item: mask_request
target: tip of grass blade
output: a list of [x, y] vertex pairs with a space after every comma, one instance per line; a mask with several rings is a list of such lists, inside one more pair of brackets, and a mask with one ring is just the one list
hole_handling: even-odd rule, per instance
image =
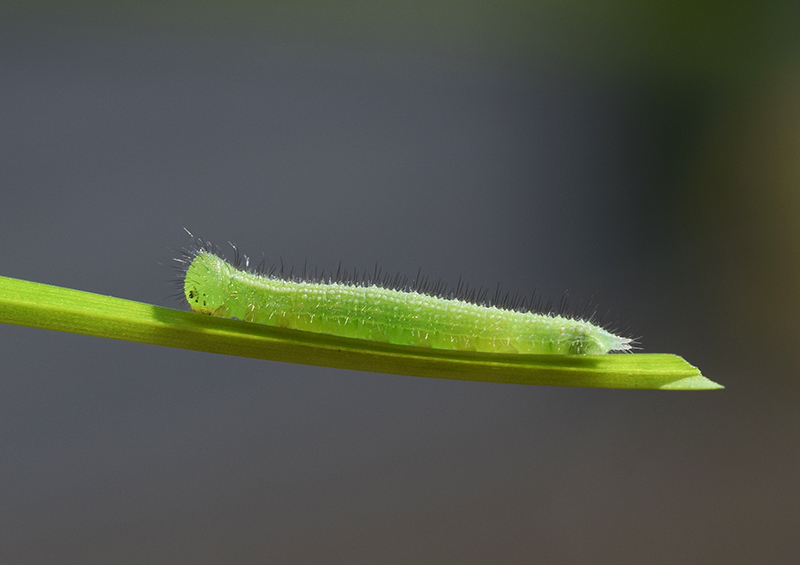
[[659, 387], [660, 390], [714, 390], [723, 389], [725, 387], [708, 379], [700, 374], [697, 375], [688, 377], [674, 381]]
[[657, 387], [661, 390], [678, 390], [687, 391], [710, 390], [717, 390], [724, 389], [724, 386], [710, 380], [703, 376], [699, 369], [686, 362], [682, 357], [676, 356], [681, 361], [691, 370], [695, 373]]

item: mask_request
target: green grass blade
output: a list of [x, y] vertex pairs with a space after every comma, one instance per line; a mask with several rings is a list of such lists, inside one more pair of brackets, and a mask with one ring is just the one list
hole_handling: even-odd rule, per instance
[[291, 330], [201, 315], [118, 298], [4, 277], [0, 277], [0, 322], [178, 348], [271, 360], [356, 370], [427, 377], [505, 383], [634, 389], [703, 390], [724, 388], [702, 376], [700, 372], [680, 357], [668, 354], [630, 354], [587, 356], [493, 354], [438, 350], [394, 345]]

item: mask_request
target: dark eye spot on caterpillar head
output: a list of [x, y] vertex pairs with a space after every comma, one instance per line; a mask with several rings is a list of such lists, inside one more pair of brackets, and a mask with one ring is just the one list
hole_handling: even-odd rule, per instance
[[194, 287], [190, 287], [186, 289], [186, 294], [187, 300], [194, 311], [205, 314], [209, 314], [213, 313], [208, 309], [208, 296]]

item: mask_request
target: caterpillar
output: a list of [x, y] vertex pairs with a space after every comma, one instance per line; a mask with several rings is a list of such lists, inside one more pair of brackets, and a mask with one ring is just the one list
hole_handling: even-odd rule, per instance
[[324, 333], [347, 338], [378, 341], [398, 345], [454, 350], [509, 354], [600, 354], [631, 351], [633, 339], [619, 336], [587, 320], [577, 319], [553, 313], [539, 313], [502, 303], [487, 301], [485, 292], [468, 294], [461, 286], [449, 293], [440, 285], [431, 286], [417, 278], [412, 285], [396, 277], [381, 276], [376, 267], [375, 276], [346, 281], [340, 269], [335, 276], [310, 277], [284, 276], [283, 272], [251, 270], [246, 256], [241, 260], [236, 246], [234, 265], [226, 261], [215, 246], [194, 237], [195, 245], [177, 259], [183, 282], [182, 293], [192, 310], [198, 313], [308, 332]]

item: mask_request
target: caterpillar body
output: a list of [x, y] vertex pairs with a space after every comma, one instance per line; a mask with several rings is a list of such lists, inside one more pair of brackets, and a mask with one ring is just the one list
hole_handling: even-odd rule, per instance
[[199, 313], [303, 331], [330, 334], [342, 337], [383, 342], [399, 345], [455, 350], [512, 354], [602, 354], [614, 351], [624, 352], [632, 349], [632, 340], [615, 334], [589, 321], [552, 314], [544, 314], [473, 302], [460, 297], [398, 284], [397, 279], [367, 280], [360, 282], [344, 282], [332, 279], [302, 280], [248, 270], [246, 257], [243, 269], [224, 260], [213, 246], [196, 239], [197, 246], [178, 260], [183, 272], [183, 293], [192, 310]]

